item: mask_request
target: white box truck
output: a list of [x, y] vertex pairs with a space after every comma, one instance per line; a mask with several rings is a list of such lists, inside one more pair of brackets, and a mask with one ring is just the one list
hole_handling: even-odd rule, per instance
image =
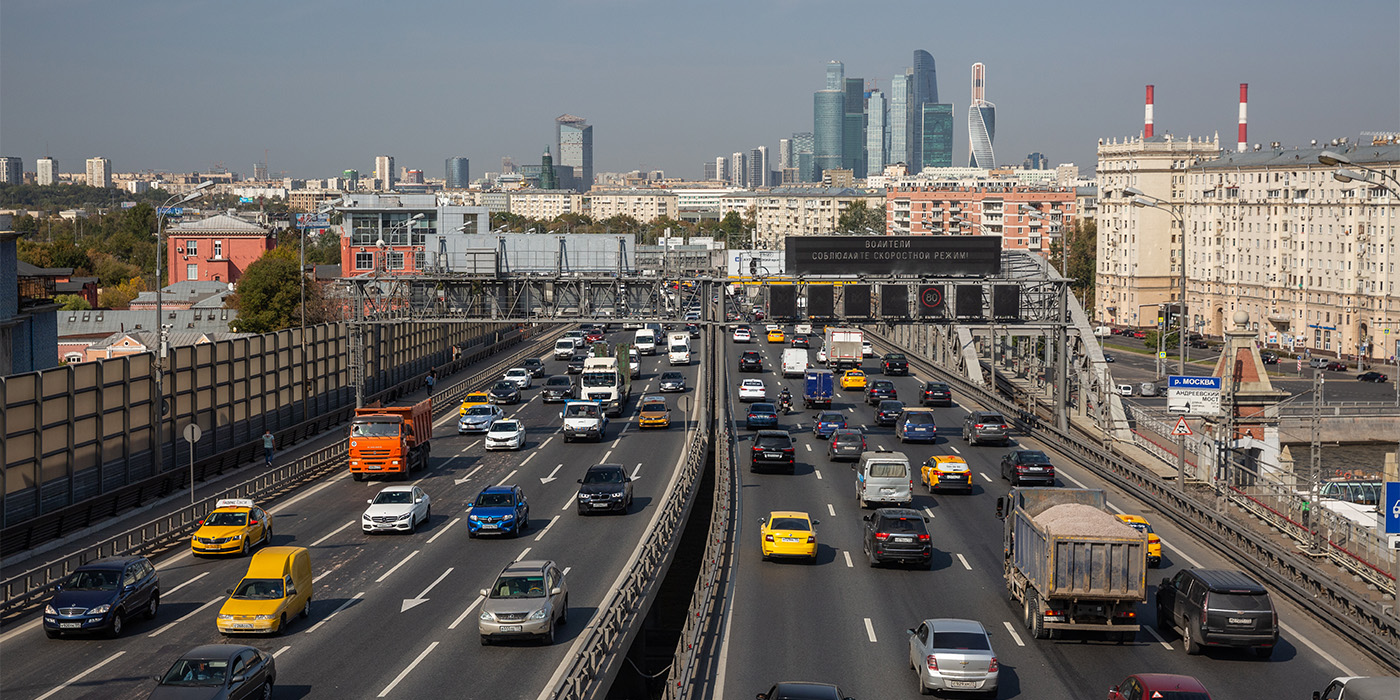
[[860, 367], [863, 355], [863, 331], [855, 328], [829, 328], [826, 332], [823, 348], [826, 354], [826, 364], [834, 370]]
[[788, 348], [783, 350], [781, 371], [783, 377], [803, 377], [809, 366], [808, 353], [806, 349], [798, 348]]
[[667, 339], [668, 359], [669, 365], [688, 365], [690, 362], [690, 335], [686, 332], [673, 332], [668, 334]]

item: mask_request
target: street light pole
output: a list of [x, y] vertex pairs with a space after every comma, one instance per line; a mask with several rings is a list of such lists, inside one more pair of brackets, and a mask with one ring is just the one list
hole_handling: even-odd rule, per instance
[[188, 202], [203, 196], [203, 191], [214, 184], [212, 181], [203, 181], [189, 192], [173, 195], [167, 199], [157, 211], [158, 224], [155, 279], [156, 283], [156, 322], [154, 330], [157, 334], [158, 345], [155, 364], [155, 388], [157, 417], [155, 422], [154, 445], [154, 473], [159, 474], [163, 469], [163, 425], [165, 418], [165, 409], [163, 387], [164, 366], [168, 347], [168, 333], [164, 323], [162, 290], [163, 286], [162, 272], [166, 259], [163, 235], [163, 222], [171, 206]]
[[[1180, 205], [1167, 203], [1160, 199], [1146, 194], [1135, 188], [1126, 188], [1125, 192], [1134, 197], [1131, 201], [1133, 206], [1155, 208], [1169, 213], [1178, 225], [1179, 233], [1179, 296], [1177, 301], [1178, 319], [1178, 373], [1185, 376], [1186, 346], [1186, 300], [1187, 294], [1186, 283], [1186, 239], [1183, 216], [1180, 210]], [[1159, 335], [1165, 332], [1165, 318], [1164, 316]]]

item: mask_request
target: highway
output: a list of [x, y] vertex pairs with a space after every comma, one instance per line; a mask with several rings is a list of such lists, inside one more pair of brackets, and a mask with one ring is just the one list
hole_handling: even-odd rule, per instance
[[[917, 696], [915, 673], [909, 669], [907, 630], [926, 618], [959, 617], [980, 620], [989, 631], [1001, 665], [999, 697], [1047, 700], [1104, 697], [1108, 688], [1134, 672], [1186, 673], [1200, 678], [1216, 697], [1241, 700], [1308, 696], [1338, 675], [1385, 673], [1352, 646], [1279, 596], [1273, 597], [1283, 626], [1282, 640], [1271, 660], [1261, 661], [1250, 652], [1210, 651], [1201, 656], [1186, 656], [1177, 637], [1155, 631], [1155, 584], [1181, 567], [1235, 568], [1209, 546], [1186, 535], [1153, 509], [1109, 488], [1110, 505], [1147, 517], [1165, 542], [1163, 567], [1148, 573], [1148, 601], [1137, 610], [1144, 629], [1127, 645], [1078, 639], [1034, 640], [1024, 630], [1019, 609], [1010, 603], [1003, 581], [1002, 528], [994, 514], [996, 497], [1008, 493], [1009, 484], [999, 478], [1000, 457], [1013, 447], [964, 445], [960, 437], [961, 419], [974, 404], [955, 394], [956, 407], [934, 409], [940, 430], [937, 444], [901, 445], [890, 428], [876, 428], [860, 393], [838, 391], [834, 408], [847, 413], [851, 426], [864, 426], [869, 449], [883, 447], [907, 454], [915, 468], [932, 454], [958, 454], [971, 466], [975, 486], [972, 494], [929, 495], [916, 485], [915, 507], [929, 515], [934, 554], [932, 570], [869, 567], [862, 552], [863, 514], [855, 497], [853, 471], [848, 462], [832, 463], [826, 459], [825, 443], [810, 434], [815, 411], [801, 409], [801, 378], [783, 379], [777, 371], [784, 344], [764, 343], [759, 321], [751, 346], [725, 341], [722, 358], [737, 426], [741, 507], [733, 592], [721, 638], [717, 673], [704, 694], [709, 698], [746, 700], [781, 679], [832, 682], [855, 699]], [[771, 398], [786, 384], [798, 399], [793, 413], [781, 419], [797, 440], [797, 475], [749, 472], [746, 452], [753, 433], [742, 426], [747, 405], [736, 402], [738, 381], [758, 376], [766, 381]], [[761, 561], [757, 521], [773, 510], [804, 510], [818, 520], [819, 557], [815, 564]], [[1087, 470], [1048, 450], [1056, 464], [1059, 486], [1103, 487]], [[736, 372], [739, 353], [758, 349], [765, 359], [762, 375]], [[892, 377], [903, 400], [916, 400], [919, 377]], [[863, 363], [872, 380], [881, 379], [876, 360]], [[1017, 436], [1016, 444], [1043, 449], [1035, 440]], [[815, 339], [809, 355], [814, 361], [820, 341]]]
[[[526, 422], [527, 446], [519, 452], [485, 452], [480, 435], [456, 435], [456, 410], [436, 421], [429, 470], [412, 475], [432, 498], [432, 520], [412, 535], [365, 535], [358, 524], [366, 503], [386, 482], [356, 482], [343, 472], [271, 504], [275, 545], [309, 546], [316, 583], [310, 618], [293, 622], [283, 636], [225, 638], [215, 630], [215, 617], [226, 594], [247, 568], [247, 558], [195, 559], [186, 550], [154, 560], [160, 574], [161, 606], [155, 621], [131, 621], [120, 639], [47, 639], [34, 620], [16, 626], [0, 637], [5, 699], [144, 698], [156, 684], [150, 677], [164, 672], [181, 653], [199, 644], [247, 642], [277, 657], [277, 698], [426, 697], [536, 698], [546, 688], [635, 550], [681, 461], [685, 434], [697, 427], [687, 419], [697, 397], [703, 369], [695, 362], [682, 369], [689, 379], [687, 393], [666, 395], [674, 419], [671, 428], [640, 432], [634, 423], [636, 403], [667, 367], [664, 354], [643, 358], [627, 410], [610, 424], [606, 441], [563, 443], [558, 404], [544, 404], [539, 400], [541, 377], [506, 414]], [[568, 621], [550, 648], [511, 643], [482, 647], [477, 633], [478, 590], [489, 587], [504, 564], [523, 558], [554, 559], [565, 572], [570, 604]], [[530, 503], [530, 527], [517, 539], [468, 538], [466, 519], [470, 502], [483, 487], [503, 483], [521, 484]], [[588, 466], [603, 462], [621, 463], [636, 478], [633, 507], [626, 516], [578, 516], [575, 507], [576, 480]], [[546, 374], [564, 374], [564, 364], [545, 355]], [[632, 335], [614, 332], [607, 342], [622, 342]]]

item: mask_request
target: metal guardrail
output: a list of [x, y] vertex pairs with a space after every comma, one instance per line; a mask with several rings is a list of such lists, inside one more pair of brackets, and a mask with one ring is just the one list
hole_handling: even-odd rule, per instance
[[[54, 586], [84, 563], [101, 557], [143, 555], [155, 553], [192, 534], [217, 500], [225, 498], [247, 498], [267, 500], [344, 466], [348, 448], [344, 441], [339, 441], [291, 463], [260, 474], [214, 496], [209, 497], [40, 566], [0, 581], [0, 618], [6, 617], [47, 596]], [[537, 341], [448, 388], [441, 395], [455, 394], [459, 397], [488, 380], [493, 381], [504, 369], [513, 366], [530, 353], [563, 332], [562, 328], [556, 332], [540, 336]], [[389, 400], [415, 389], [419, 379], [414, 379], [380, 395]], [[503, 338], [493, 346], [495, 352], [524, 340], [527, 334], [522, 333]], [[435, 417], [456, 409], [452, 398], [435, 407]], [[492, 353], [483, 349], [479, 355], [484, 357]]]
[[[1400, 415], [1400, 406], [1392, 401], [1389, 402], [1326, 402], [1321, 413], [1323, 417], [1352, 417], [1393, 416]], [[1288, 404], [1277, 405], [1272, 414], [1282, 418], [1292, 418], [1311, 419], [1315, 413], [1312, 405]]]
[[[1098, 446], [1086, 438], [1042, 423], [1032, 428], [1018, 419], [1018, 426], [1025, 435], [1034, 432], [1037, 438], [1078, 459], [1083, 466], [1141, 501], [1150, 503], [1179, 526], [1203, 541], [1213, 543], [1221, 552], [1345, 636], [1358, 641], [1358, 646], [1393, 668], [1400, 669], [1400, 622], [1393, 604], [1385, 606], [1359, 596], [1339, 582], [1335, 571], [1326, 570], [1291, 546], [1280, 546], [1218, 508], [1212, 490], [1209, 502]], [[1018, 407], [983, 389], [922, 359], [921, 355], [877, 335], [875, 341], [905, 353], [915, 365], [989, 406], [1000, 408], [1006, 415], [1017, 415]]]
[[663, 577], [685, 523], [697, 484], [704, 469], [710, 442], [709, 423], [719, 368], [714, 362], [719, 331], [717, 326], [711, 326], [706, 336], [705, 369], [710, 372], [699, 407], [696, 429], [687, 447], [688, 454], [674, 488], [666, 494], [653, 528], [647, 534], [633, 559], [627, 564], [621, 584], [610, 592], [600, 605], [592, 623], [582, 632], [582, 643], [573, 657], [565, 660], [566, 669], [554, 686], [544, 690], [540, 698], [579, 700], [605, 696], [610, 666], [625, 656], [627, 645], [637, 622], [646, 612], [646, 602]]

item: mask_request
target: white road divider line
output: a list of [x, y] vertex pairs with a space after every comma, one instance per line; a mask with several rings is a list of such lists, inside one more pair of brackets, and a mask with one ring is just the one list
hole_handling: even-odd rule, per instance
[[324, 624], [328, 622], [339, 613], [351, 605], [357, 600], [362, 599], [366, 592], [362, 591], [357, 593], [352, 597], [343, 603], [327, 617], [319, 621], [314, 625], [307, 629], [306, 633], [311, 633], [315, 631]]
[[462, 614], [449, 625], [449, 630], [456, 629], [470, 614], [478, 605], [484, 601], [483, 597], [478, 595], [472, 603], [464, 610]]
[[1172, 650], [1172, 646], [1152, 627], [1147, 625], [1141, 625], [1142, 629], [1146, 630], [1152, 637], [1167, 650]]
[[804, 446], [807, 452], [812, 452], [810, 444], [805, 444], [804, 442]]
[[520, 466], [523, 466], [533, 459], [537, 454], [533, 452], [527, 456], [521, 461]]
[[454, 567], [449, 567], [436, 579], [430, 584], [417, 596], [411, 599], [404, 599], [401, 609], [401, 613], [428, 601], [426, 597], [428, 593], [454, 570]]
[[393, 573], [419, 553], [419, 550], [414, 550], [402, 560], [396, 564], [383, 574], [376, 580], [376, 583], [381, 583]]
[[285, 645], [272, 654], [274, 658], [278, 657], [282, 654], [289, 650], [292, 647], [289, 645]]
[[1025, 645], [1021, 638], [1009, 621], [1002, 621], [1005, 627], [1018, 647], [1024, 647]]
[[148, 638], [153, 638], [163, 633], [177, 624], [190, 618], [217, 603], [221, 602], [224, 598], [220, 597], [209, 601], [187, 614], [159, 628], [148, 635]]
[[612, 449], [608, 449], [600, 461], [600, 463], [606, 463], [608, 459], [611, 454]]
[[170, 589], [163, 594], [167, 598], [180, 589], [208, 575], [209, 572], [206, 571]]
[[438, 646], [439, 642], [433, 642], [412, 662], [387, 686], [378, 695], [378, 697], [385, 697], [420, 663]]
[[577, 503], [577, 495], [575, 494], [568, 499], [564, 505], [560, 510], [562, 511], [566, 511]]
[[322, 579], [334, 572], [334, 569], [328, 569], [312, 579], [312, 584], [318, 583]]
[[843, 550], [843, 554], [846, 566], [849, 568], [853, 568], [853, 563], [849, 551]]
[[553, 437], [554, 436], [550, 436], [550, 437], [545, 439], [541, 444], [540, 442], [539, 448], [542, 448], [546, 446], [552, 441]]
[[538, 542], [547, 534], [554, 524], [559, 520], [560, 516], [556, 515], [550, 521], [535, 537], [535, 541]]
[[983, 472], [979, 472], [979, 476], [981, 476], [986, 482], [990, 483], [994, 480]]
[[63, 683], [37, 698], [36, 700], [44, 700], [61, 691], [114, 660], [125, 654], [125, 651], [119, 651], [100, 662], [74, 676]]
[[1116, 513], [1121, 514], [1126, 513], [1122, 509], [1111, 503], [1106, 503], [1107, 507], [1108, 507]]
[[1204, 565], [1199, 562], [1174, 545], [1169, 545], [1165, 539], [1161, 539], [1159, 534], [1159, 540], [1163, 547], [1171, 550], [1179, 555], [1195, 567], [1200, 568], [1205, 568]]
[[814, 473], [816, 477], [818, 480], [822, 480], [823, 478], [821, 474], [820, 470], [814, 469]]
[[950, 449], [952, 449], [953, 453], [960, 454], [960, 452], [955, 446], [949, 445]]
[[[276, 515], [286, 510], [286, 508], [297, 502], [306, 498], [330, 486], [335, 482], [343, 479], [347, 477], [350, 472], [343, 472], [340, 476], [334, 477], [325, 483], [313, 488], [278, 505], [272, 509], [268, 509], [269, 513]], [[168, 559], [166, 563], [170, 563]]]
[[868, 618], [864, 618], [864, 624], [868, 638], [871, 643], [876, 643], [877, 639], [873, 627], [871, 619], [867, 617]]
[[957, 557], [966, 570], [971, 571], [972, 568], [962, 553], [957, 553]]
[[923, 507], [923, 511], [928, 517], [933, 518], [935, 517], [934, 514], [929, 507]]
[[497, 485], [503, 485], [507, 484], [512, 477], [517, 473], [517, 470], [511, 470]]
[[1084, 483], [1065, 473], [1062, 470], [1058, 475], [1073, 483], [1080, 488], [1088, 488]]
[[454, 484], [459, 485], [469, 480], [481, 469], [486, 465], [479, 465], [464, 476], [460, 478], [454, 479]]
[[565, 567], [562, 572], [562, 573], [566, 577], [571, 569], [571, 567]]
[[356, 521], [352, 520], [329, 533], [321, 538], [311, 543], [309, 546], [314, 547], [318, 546], [324, 542], [342, 531], [348, 527], [354, 525]]
[[1285, 623], [1279, 622], [1280, 628], [1290, 636], [1295, 638], [1321, 657], [1338, 669], [1343, 676], [1355, 676], [1359, 674], [1349, 668], [1326, 651], [1292, 627]]
[[531, 551], [531, 547], [525, 547], [522, 551], [514, 560], [516, 562], [523, 560], [526, 555]]
[[445, 525], [436, 533], [425, 542], [428, 544], [434, 543], [433, 542], [450, 528], [462, 519], [459, 517], [455, 518]]

